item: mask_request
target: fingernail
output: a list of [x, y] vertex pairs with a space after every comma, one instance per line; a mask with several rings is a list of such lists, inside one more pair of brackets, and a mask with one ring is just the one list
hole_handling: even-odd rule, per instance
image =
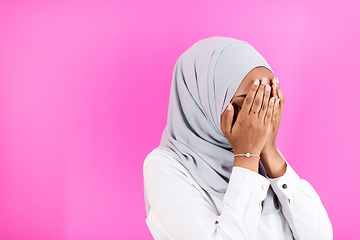
[[277, 80], [278, 85], [279, 84], [279, 80], [280, 79], [276, 78]]
[[281, 103], [280, 102], [280, 98], [278, 99], [277, 100], [277, 104]]
[[262, 83], [262, 85], [266, 85], [267, 81], [267, 79], [265, 78], [263, 78]]
[[269, 92], [271, 88], [269, 85], [266, 85], [265, 90], [267, 92]]
[[257, 86], [259, 85], [259, 79], [257, 79], [254, 81], [254, 85]]
[[274, 98], [273, 96], [270, 100], [270, 103], [274, 103]]
[[230, 104], [229, 102], [227, 109], [229, 112], [231, 110], [232, 106], [231, 102]]

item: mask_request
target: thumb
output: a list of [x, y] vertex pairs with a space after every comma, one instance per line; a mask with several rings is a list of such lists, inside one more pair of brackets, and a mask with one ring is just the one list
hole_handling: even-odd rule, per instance
[[230, 102], [227, 107], [223, 113], [221, 117], [221, 129], [225, 136], [226, 137], [230, 136], [232, 124], [234, 112], [234, 108], [232, 104]]

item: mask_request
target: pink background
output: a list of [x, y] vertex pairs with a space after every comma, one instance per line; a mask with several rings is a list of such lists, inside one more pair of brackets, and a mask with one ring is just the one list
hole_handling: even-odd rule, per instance
[[9, 1], [0, 1], [0, 239], [64, 239], [69, 240], [88, 239], [152, 239], [145, 223], [146, 216], [143, 198], [142, 164], [146, 155], [157, 146], [166, 123], [168, 99], [173, 67], [180, 54], [198, 40], [212, 36], [229, 36], [248, 41], [266, 58], [280, 80], [287, 101], [277, 145], [300, 176], [310, 182], [318, 192], [333, 224], [335, 239], [358, 240], [360, 215], [360, 161], [359, 58], [360, 54], [359, 1], [207, 1], [184, 0], [178, 1]]

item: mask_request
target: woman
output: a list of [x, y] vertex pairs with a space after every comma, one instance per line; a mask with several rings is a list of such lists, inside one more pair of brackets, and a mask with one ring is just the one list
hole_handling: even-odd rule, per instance
[[299, 177], [276, 148], [276, 138], [284, 105], [284, 100], [278, 80], [274, 76], [270, 67], [262, 56], [249, 44], [235, 39], [218, 37], [200, 40], [179, 57], [175, 67], [171, 90], [167, 125], [162, 136], [160, 146], [149, 154], [144, 163], [145, 199], [148, 216], [146, 222], [154, 238], [158, 240], [173, 239], [199, 240], [204, 239], [235, 239], [244, 240], [281, 239], [312, 240], [332, 239], [332, 227], [326, 212], [318, 196], [309, 183]]

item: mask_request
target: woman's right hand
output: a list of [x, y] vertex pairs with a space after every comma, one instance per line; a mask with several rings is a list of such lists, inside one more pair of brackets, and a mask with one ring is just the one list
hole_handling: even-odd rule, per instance
[[259, 79], [255, 80], [250, 89], [237, 116], [234, 124], [232, 126], [234, 115], [234, 107], [231, 102], [222, 115], [221, 120], [221, 129], [234, 151], [234, 154], [242, 154], [249, 153], [259, 155], [264, 147], [270, 132], [270, 127], [274, 106], [274, 97], [270, 98], [271, 87], [267, 85], [266, 79], [261, 82], [261, 85]]

